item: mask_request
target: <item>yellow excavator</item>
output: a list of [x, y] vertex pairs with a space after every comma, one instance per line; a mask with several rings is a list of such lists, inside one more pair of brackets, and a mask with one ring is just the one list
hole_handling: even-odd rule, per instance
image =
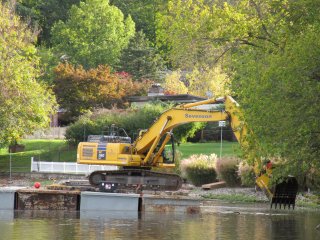
[[[91, 185], [100, 189], [100, 191], [114, 192], [123, 189], [135, 189], [154, 190], [177, 191], [181, 186], [183, 181], [179, 175], [153, 171], [152, 168], [174, 168], [175, 149], [172, 130], [176, 127], [180, 125], [192, 122], [207, 122], [228, 121], [237, 139], [243, 147], [246, 143], [245, 138], [247, 130], [242, 118], [238, 103], [230, 96], [222, 98], [212, 99], [180, 105], [172, 108], [162, 113], [149, 129], [140, 132], [138, 137], [133, 143], [124, 130], [112, 126], [108, 135], [92, 135], [88, 137], [88, 142], [79, 142], [77, 153], [77, 162], [81, 164], [110, 165], [118, 166], [118, 170], [95, 171], [90, 174], [89, 179]], [[268, 185], [272, 172], [272, 168], [264, 169], [258, 160], [255, 168], [256, 176], [256, 183], [266, 194], [270, 200], [271, 208], [273, 204], [287, 207], [294, 206], [298, 186], [295, 177], [290, 177], [285, 181], [272, 187]], [[217, 104], [224, 104], [224, 109], [203, 110], [202, 106], [212, 104], [211, 106], [217, 106]], [[171, 141], [171, 148], [166, 147]]]

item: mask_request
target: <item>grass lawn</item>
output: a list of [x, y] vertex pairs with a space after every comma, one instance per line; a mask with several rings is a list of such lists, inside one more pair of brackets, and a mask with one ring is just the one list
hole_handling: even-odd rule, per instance
[[[220, 151], [221, 143], [219, 142], [208, 142], [206, 143], [188, 143], [180, 144], [180, 146], [177, 146], [177, 149], [182, 152], [182, 157], [185, 158], [189, 157], [190, 155], [197, 154], [204, 154], [209, 155], [213, 153], [217, 154], [217, 156], [220, 156]], [[222, 142], [222, 156], [235, 156], [239, 154], [240, 148], [239, 144], [236, 142]]]
[[7, 148], [0, 149], [0, 172], [8, 172], [10, 164], [10, 158], [13, 172], [29, 172], [31, 163], [31, 157], [34, 157], [43, 161], [59, 161], [76, 162], [76, 149], [70, 148], [66, 141], [62, 140], [50, 140], [43, 139], [39, 140], [23, 140], [18, 143], [25, 145], [25, 151], [17, 153], [13, 153], [10, 155]]
[[[18, 143], [26, 146], [24, 152], [15, 153], [9, 154], [7, 148], [0, 149], [0, 172], [8, 172], [10, 164], [10, 156], [11, 158], [12, 168], [13, 172], [30, 172], [31, 156], [42, 161], [57, 161], [76, 162], [76, 148], [69, 146], [66, 141], [62, 140], [42, 140], [23, 140]], [[220, 143], [211, 142], [209, 143], [187, 143], [181, 144], [176, 148], [182, 152], [183, 159], [189, 156], [193, 154], [208, 154], [215, 153], [220, 157]], [[222, 147], [222, 156], [231, 155], [236, 155], [239, 150], [239, 144], [236, 142], [223, 142]]]

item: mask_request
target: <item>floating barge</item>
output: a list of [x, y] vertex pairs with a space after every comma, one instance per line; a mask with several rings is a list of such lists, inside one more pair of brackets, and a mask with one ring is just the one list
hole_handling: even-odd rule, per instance
[[200, 201], [197, 199], [193, 199], [183, 196], [164, 196], [149, 194], [113, 193], [100, 192], [82, 191], [50, 190], [45, 189], [21, 188], [6, 187], [4, 188], [0, 188], [0, 210], [53, 210], [76, 211], [84, 212], [85, 211], [132, 211], [139, 212], [143, 211], [148, 212], [152, 211], [169, 212], [198, 213], [200, 212]]

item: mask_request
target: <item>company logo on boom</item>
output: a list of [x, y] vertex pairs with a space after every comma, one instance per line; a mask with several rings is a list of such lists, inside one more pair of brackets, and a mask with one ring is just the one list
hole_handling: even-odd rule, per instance
[[185, 117], [188, 118], [212, 118], [212, 116], [210, 115], [197, 115], [185, 114]]

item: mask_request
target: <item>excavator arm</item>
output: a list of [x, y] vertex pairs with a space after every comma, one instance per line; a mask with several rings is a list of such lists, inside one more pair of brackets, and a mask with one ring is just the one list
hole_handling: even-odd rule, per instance
[[[271, 207], [275, 204], [275, 208], [283, 206], [285, 209], [287, 205], [289, 207], [295, 207], [295, 201], [298, 189], [298, 183], [295, 177], [291, 176], [286, 177], [281, 183], [275, 184], [271, 187], [270, 181], [272, 174], [272, 168], [273, 168], [271, 160], [264, 164], [262, 163], [261, 159], [255, 159], [255, 163], [254, 170], [256, 177], [255, 183], [260, 189], [264, 191], [270, 202]], [[239, 104], [231, 97], [227, 96], [225, 100], [225, 111], [229, 114], [230, 118], [230, 124], [233, 131], [242, 148], [244, 149], [249, 145], [246, 141], [247, 131], [248, 131], [245, 123], [243, 117]]]
[[[157, 163], [160, 155], [164, 148], [163, 146], [168, 142], [169, 138], [163, 141], [162, 146], [157, 154], [153, 154], [160, 141], [164, 134], [171, 132], [176, 127], [180, 125], [192, 122], [213, 122], [229, 120], [232, 129], [239, 143], [243, 145], [247, 130], [241, 118], [241, 113], [239, 109], [239, 104], [230, 96], [224, 97], [226, 98], [210, 99], [194, 103], [186, 104], [173, 108], [163, 113], [148, 130], [139, 135], [133, 145], [135, 154], [143, 154], [146, 156], [143, 160], [143, 165], [150, 165], [155, 166]], [[223, 111], [197, 109], [193, 108], [209, 104], [216, 104], [218, 103], [224, 103], [225, 106]]]
[[151, 164], [151, 166], [153, 161], [150, 161], [151, 155], [158, 144], [161, 138], [167, 133], [172, 131], [172, 129], [180, 125], [193, 122], [202, 122], [217, 121], [226, 120], [228, 117], [227, 113], [219, 111], [208, 111], [193, 109], [174, 108], [169, 110], [161, 115], [153, 125], [135, 141], [133, 145], [135, 153], [140, 154], [146, 154], [146, 156], [143, 160], [143, 165]]

